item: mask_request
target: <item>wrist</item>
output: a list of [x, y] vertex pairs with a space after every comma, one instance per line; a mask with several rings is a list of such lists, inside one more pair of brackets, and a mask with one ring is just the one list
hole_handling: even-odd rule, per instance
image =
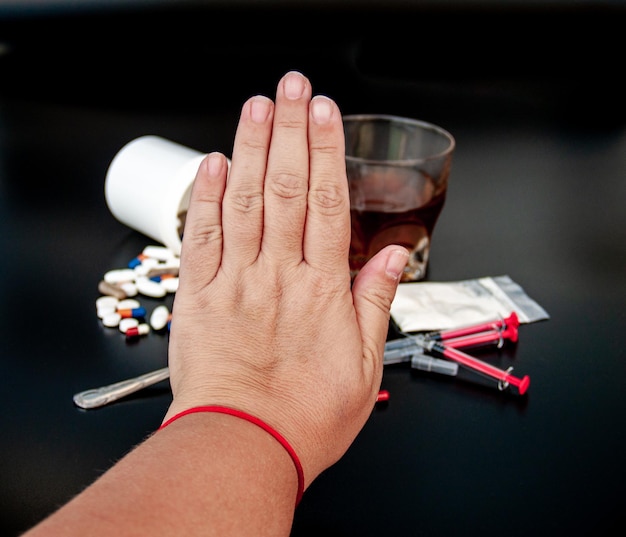
[[273, 439], [289, 457], [295, 469], [297, 481], [296, 507], [300, 501], [304, 491], [304, 472], [299, 457], [289, 442], [282, 434], [267, 423], [259, 418], [246, 412], [234, 408], [217, 405], [206, 405], [193, 407], [182, 411], [166, 419], [159, 428], [159, 432], [174, 423], [181, 421], [183, 417], [190, 421], [189, 417], [200, 414], [214, 414], [228, 416], [241, 422], [237, 425], [247, 424], [251, 424]]

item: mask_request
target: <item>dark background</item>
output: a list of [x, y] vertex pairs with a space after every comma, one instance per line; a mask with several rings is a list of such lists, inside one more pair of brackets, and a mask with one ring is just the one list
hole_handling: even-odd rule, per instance
[[446, 205], [436, 228], [428, 280], [447, 281], [508, 274], [550, 313], [550, 320], [522, 326], [517, 347], [480, 353], [484, 360], [533, 379], [525, 398], [464, 379], [443, 378], [395, 366], [386, 368], [383, 383], [392, 400], [378, 407], [344, 458], [311, 485], [296, 513], [292, 536], [470, 536], [617, 535], [623, 532], [626, 432], [624, 417], [626, 258], [626, 133], [623, 72], [625, 10], [623, 2], [408, 2], [282, 2], [240, 0], [229, 2], [50, 2], [46, 8], [33, 1], [0, 3], [0, 527], [0, 535], [16, 536], [76, 494], [158, 426], [171, 398], [167, 381], [103, 409], [84, 411], [73, 406], [73, 393], [166, 366], [167, 337], [155, 334], [129, 345], [118, 331], [104, 328], [94, 313], [98, 282], [106, 270], [123, 266], [152, 241], [115, 221], [104, 202], [104, 178], [111, 159], [126, 142], [145, 134], [156, 134], [201, 151], [230, 151], [240, 105], [256, 92], [273, 96], [277, 80], [289, 69], [299, 69], [311, 79], [315, 93], [332, 95], [344, 113], [376, 112], [414, 117], [439, 124], [454, 134], [457, 144]]

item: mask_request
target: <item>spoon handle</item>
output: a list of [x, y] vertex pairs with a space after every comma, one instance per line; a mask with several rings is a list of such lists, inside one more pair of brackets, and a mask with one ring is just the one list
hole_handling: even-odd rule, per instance
[[136, 377], [98, 388], [90, 389], [78, 393], [73, 396], [74, 403], [79, 407], [86, 409], [90, 409], [100, 407], [147, 387], [169, 378], [169, 368], [165, 367]]

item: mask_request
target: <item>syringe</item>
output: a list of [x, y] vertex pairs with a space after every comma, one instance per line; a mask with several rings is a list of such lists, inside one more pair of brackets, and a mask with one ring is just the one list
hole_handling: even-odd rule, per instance
[[530, 382], [528, 374], [522, 378], [518, 378], [510, 374], [512, 367], [506, 370], [502, 370], [467, 354], [455, 348], [447, 346], [440, 342], [423, 340], [420, 344], [429, 352], [435, 352], [468, 368], [498, 380], [498, 388], [503, 391], [510, 385], [516, 386], [520, 395], [524, 394], [528, 389]]
[[469, 334], [473, 334], [486, 331], [497, 330], [501, 330], [512, 327], [518, 328], [520, 324], [517, 314], [513, 311], [507, 318], [501, 318], [484, 323], [466, 326], [455, 329], [450, 329], [430, 332], [424, 335], [428, 340], [437, 340], [442, 341], [465, 336]]
[[[502, 330], [494, 329], [478, 333], [468, 333], [467, 335], [444, 340], [446, 345], [455, 348], [466, 348], [492, 344], [496, 344], [501, 348], [505, 341], [517, 342], [518, 336], [518, 330], [516, 325], [511, 325]], [[428, 335], [416, 335], [396, 339], [386, 342], [384, 354], [384, 365], [389, 365], [411, 361], [413, 355], [423, 353], [424, 347], [421, 342], [432, 341]]]

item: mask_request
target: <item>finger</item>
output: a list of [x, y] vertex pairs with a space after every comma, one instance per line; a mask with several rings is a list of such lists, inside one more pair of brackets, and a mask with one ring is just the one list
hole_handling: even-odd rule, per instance
[[265, 182], [264, 203], [265, 210], [262, 252], [277, 265], [282, 265], [286, 259], [298, 264], [302, 259], [302, 242], [304, 223], [306, 217], [309, 165], [309, 154], [307, 124], [308, 120], [308, 109], [311, 96], [311, 87], [309, 81], [299, 72], [289, 72], [281, 79], [277, 89], [273, 131]]
[[348, 274], [348, 252], [350, 240], [350, 228], [349, 195], [344, 153], [344, 138], [341, 114], [335, 102], [326, 97], [317, 96], [311, 100], [309, 128], [310, 175], [304, 246], [304, 257], [307, 263], [334, 274]]
[[375, 368], [381, 369], [383, 364], [384, 344], [388, 331], [390, 308], [405, 266], [409, 258], [409, 252], [401, 246], [391, 245], [384, 248], [368, 261], [355, 278], [352, 288], [353, 300], [358, 323], [361, 328], [364, 358], [372, 363]]
[[225, 193], [223, 210], [224, 244], [224, 266], [229, 269], [239, 270], [251, 264], [258, 258], [263, 230], [263, 188], [270, 142], [274, 104], [268, 97], [256, 96], [248, 100], [242, 108], [234, 143], [231, 166]]
[[195, 292], [210, 282], [218, 271], [221, 261], [223, 240], [222, 225], [222, 202], [226, 181], [228, 166], [227, 158], [219, 153], [211, 153], [201, 161], [192, 187], [183, 235], [181, 253], [181, 285], [187, 285], [190, 292]]

